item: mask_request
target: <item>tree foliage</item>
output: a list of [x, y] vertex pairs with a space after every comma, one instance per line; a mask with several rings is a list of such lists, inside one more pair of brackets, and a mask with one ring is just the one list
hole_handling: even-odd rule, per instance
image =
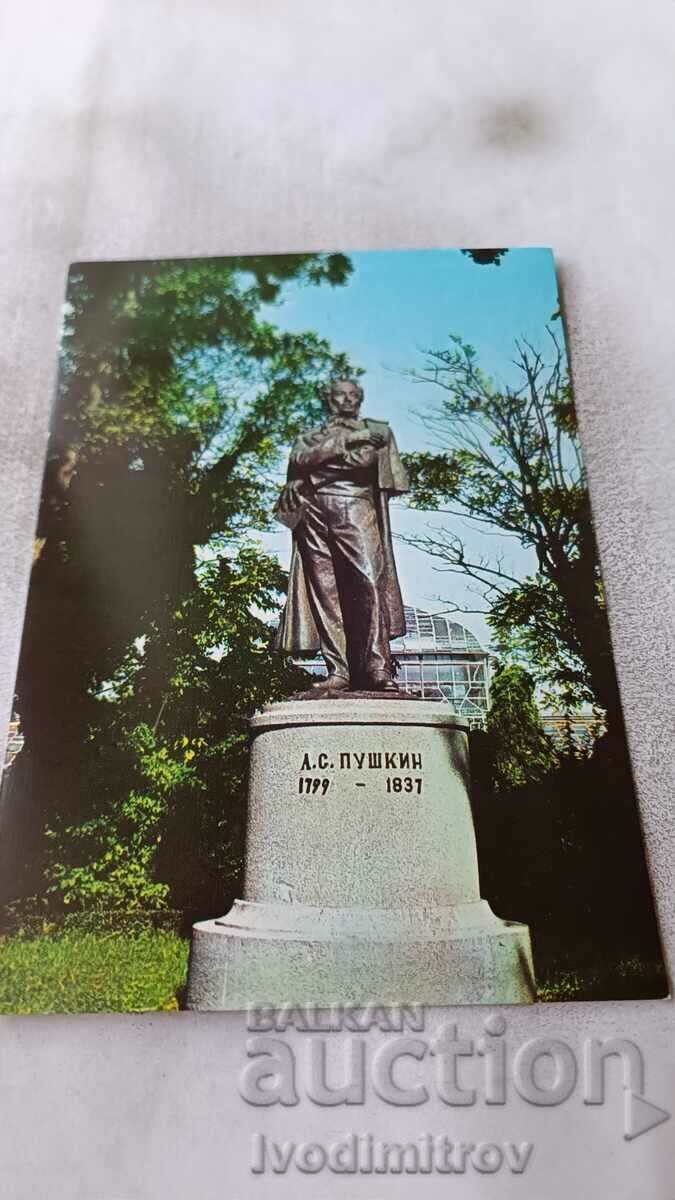
[[[179, 822], [193, 849], [229, 808], [234, 828], [244, 726], [234, 721], [288, 685], [288, 667], [267, 647], [267, 628], [254, 611], [278, 607], [284, 576], [247, 538], [248, 530], [266, 526], [280, 448], [304, 423], [319, 416], [318, 384], [350, 364], [314, 333], [281, 332], [272, 321], [286, 285], [322, 286], [343, 284], [351, 271], [348, 259], [336, 254], [110, 264], [78, 264], [71, 272], [65, 310], [62, 360], [45, 476], [16, 697], [39, 808], [50, 831], [49, 885], [72, 903], [96, 899], [150, 905], [166, 899], [169, 868], [156, 873], [173, 822], [175, 847]], [[210, 762], [231, 775], [219, 791]]]
[[517, 664], [503, 666], [495, 672], [491, 684], [491, 705], [486, 722], [486, 729], [491, 747], [491, 783], [496, 793], [504, 793], [531, 782], [540, 782], [557, 766], [558, 758], [552, 742], [544, 731], [535, 698], [535, 681], [529, 673]]
[[150, 630], [143, 645], [133, 644], [96, 703], [97, 721], [88, 727], [88, 742], [79, 749], [79, 785], [49, 816], [50, 848], [46, 871], [48, 895], [67, 905], [101, 905], [123, 909], [161, 908], [167, 902], [189, 913], [215, 911], [238, 879], [248, 754], [246, 716], [269, 700], [301, 686], [306, 676], [269, 650], [270, 628], [254, 610], [273, 611], [285, 583], [277, 560], [245, 545], [233, 556], [211, 556], [197, 569], [198, 585], [178, 603], [171, 626]]
[[406, 457], [412, 483], [413, 506], [468, 519], [484, 530], [500, 530], [534, 553], [537, 569], [524, 579], [510, 573], [503, 557], [472, 557], [458, 532], [447, 528], [408, 540], [436, 558], [440, 568], [469, 578], [479, 595], [500, 649], [524, 660], [539, 680], [550, 681], [570, 702], [594, 700], [615, 720], [620, 710], [610, 642], [609, 628], [565, 353], [557, 334], [547, 327], [548, 353], [524, 339], [515, 342], [515, 384], [498, 386], [480, 367], [475, 350], [454, 335], [447, 348], [428, 351], [425, 371], [410, 373], [413, 379], [438, 389], [443, 396], [424, 419], [439, 449]]
[[[481, 369], [475, 350], [455, 336], [446, 347], [428, 352], [425, 370], [412, 375], [440, 398], [424, 420], [437, 445], [428, 452], [406, 456], [414, 506], [453, 517], [447, 527], [411, 541], [433, 556], [440, 569], [468, 579], [492, 628], [503, 665], [494, 676], [487, 730], [472, 733], [472, 792], [484, 893], [502, 917], [527, 921], [532, 930], [536, 957], [573, 963], [605, 956], [611, 964], [623, 955], [658, 962], [660, 954], [611, 649], [609, 628], [565, 354], [554, 328], [547, 331], [547, 353], [523, 339], [515, 344], [513, 384], [499, 386]], [[535, 685], [544, 681], [572, 705], [583, 699], [596, 702], [607, 712], [607, 730], [585, 754], [571, 743], [555, 748], [543, 732], [534, 701]], [[457, 529], [459, 519], [491, 533], [499, 531], [530, 551], [536, 566], [525, 579], [510, 571], [504, 557], [471, 555]]]

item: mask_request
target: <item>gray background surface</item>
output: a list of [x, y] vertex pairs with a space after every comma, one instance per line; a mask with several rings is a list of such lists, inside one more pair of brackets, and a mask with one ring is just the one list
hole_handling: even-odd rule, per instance
[[[191, 0], [67, 0], [60, 4], [5, 0], [1, 14], [1, 370], [4, 429], [1, 450], [0, 708], [10, 711], [55, 365], [64, 282], [70, 260], [339, 248], [553, 245], [557, 255], [570, 334], [575, 384], [649, 859], [672, 978], [674, 948], [672, 845], [674, 758], [672, 683], [675, 674], [673, 338], [675, 259], [672, 224], [675, 19], [672, 4], [569, 0], [564, 4], [374, 0]], [[248, 1137], [264, 1120], [238, 1098], [235, 1079], [245, 1058], [241, 1017], [168, 1016], [1, 1019], [0, 1026], [0, 1189], [6, 1200], [127, 1200], [304, 1195], [385, 1199], [411, 1191], [406, 1177], [250, 1176]], [[610, 1189], [615, 1200], [641, 1195], [673, 1200], [673, 1123], [628, 1144], [621, 1139], [619, 1082], [604, 1109], [585, 1110], [577, 1096], [551, 1112], [509, 1105], [500, 1115], [499, 1135], [536, 1140], [536, 1153], [525, 1177], [465, 1176], [451, 1185], [472, 1196], [585, 1197]], [[647, 1057], [647, 1095], [657, 1104], [674, 1107], [673, 1008], [666, 1003], [550, 1006], [507, 1014], [515, 1040], [547, 1029], [573, 1040], [618, 1030], [640, 1042]], [[373, 1103], [348, 1119], [304, 1103], [296, 1110], [266, 1111], [265, 1123], [280, 1138], [322, 1137], [346, 1127], [406, 1140], [425, 1130], [487, 1136], [471, 1124], [497, 1129], [494, 1113], [390, 1110]], [[414, 1181], [433, 1197], [450, 1186], [443, 1176]], [[480, 1029], [480, 1014], [463, 1012], [461, 1027]]]

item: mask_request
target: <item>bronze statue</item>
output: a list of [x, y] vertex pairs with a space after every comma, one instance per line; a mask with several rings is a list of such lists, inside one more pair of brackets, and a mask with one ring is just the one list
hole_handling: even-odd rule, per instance
[[406, 632], [402, 601], [394, 560], [388, 509], [388, 497], [406, 492], [408, 483], [391, 430], [386, 422], [359, 418], [364, 390], [353, 379], [333, 379], [323, 396], [328, 418], [323, 425], [299, 435], [290, 454], [287, 482], [276, 505], [276, 516], [294, 531], [288, 597], [277, 636], [277, 647], [291, 654], [322, 651], [329, 676], [313, 684], [313, 690], [328, 695], [348, 690], [398, 693], [393, 679], [389, 640]]

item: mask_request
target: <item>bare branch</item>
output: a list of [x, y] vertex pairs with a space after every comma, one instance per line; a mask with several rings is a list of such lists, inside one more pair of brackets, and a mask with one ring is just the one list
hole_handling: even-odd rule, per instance
[[474, 615], [487, 616], [490, 612], [489, 608], [474, 609], [459, 605], [453, 604], [448, 605], [446, 597], [434, 596], [436, 597], [426, 597], [427, 601], [446, 605], [446, 607], [440, 611], [431, 615], [435, 616], [450, 616], [455, 614]]
[[433, 568], [442, 572], [446, 571], [464, 574], [476, 580], [483, 586], [492, 590], [505, 593], [511, 589], [500, 588], [497, 579], [518, 587], [522, 581], [503, 569], [503, 556], [499, 555], [493, 560], [486, 559], [476, 562], [466, 558], [464, 544], [458, 536], [446, 530], [438, 530], [440, 536], [394, 534], [396, 539], [415, 548], [423, 550], [431, 557], [437, 559], [447, 565]]

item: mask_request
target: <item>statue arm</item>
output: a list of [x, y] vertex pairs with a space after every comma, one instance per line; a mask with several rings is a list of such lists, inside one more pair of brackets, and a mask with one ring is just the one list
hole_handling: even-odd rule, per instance
[[299, 436], [293, 446], [289, 459], [286, 483], [280, 494], [275, 507], [275, 515], [284, 523], [291, 524], [292, 517], [301, 510], [304, 480], [311, 469], [329, 461], [342, 462], [346, 461], [345, 430], [319, 430]]
[[289, 460], [289, 477], [297, 476], [298, 473], [317, 467], [327, 462], [343, 462], [347, 451], [346, 442], [347, 430], [338, 428], [326, 431], [321, 430], [300, 436], [293, 446]]

